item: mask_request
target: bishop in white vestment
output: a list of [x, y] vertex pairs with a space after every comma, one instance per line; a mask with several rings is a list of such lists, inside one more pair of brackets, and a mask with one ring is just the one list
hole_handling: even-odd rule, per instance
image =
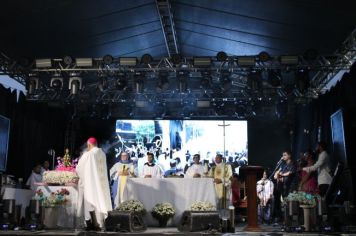
[[[109, 185], [107, 175], [106, 155], [101, 149], [97, 147], [97, 143], [95, 138], [89, 138], [87, 142], [88, 150], [84, 152], [78, 163], [76, 170], [79, 177], [79, 182], [78, 184], [79, 188], [78, 211], [82, 210], [83, 203], [84, 201], [84, 216], [86, 221], [92, 220], [92, 223], [95, 223], [92, 218], [96, 217], [98, 223], [102, 228], [104, 225], [104, 220], [108, 215], [108, 211], [112, 211], [112, 205], [111, 203]], [[94, 214], [90, 215], [90, 212], [95, 212], [95, 217]]]

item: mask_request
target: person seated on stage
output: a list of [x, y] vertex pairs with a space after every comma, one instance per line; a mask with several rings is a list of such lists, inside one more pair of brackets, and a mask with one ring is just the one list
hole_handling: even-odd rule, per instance
[[123, 200], [123, 194], [127, 179], [127, 177], [135, 177], [134, 170], [134, 166], [132, 162], [130, 162], [128, 153], [126, 152], [122, 152], [119, 157], [119, 162], [113, 165], [113, 166], [110, 170], [110, 179], [112, 183], [111, 188], [111, 194], [114, 208], [118, 207], [118, 206]]
[[[301, 170], [300, 175], [300, 180], [298, 190], [306, 192], [312, 194], [318, 193], [318, 189], [317, 174], [316, 172], [311, 172], [309, 173], [303, 170]], [[300, 168], [308, 167], [313, 166], [314, 162], [312, 152], [310, 149], [303, 154], [303, 157], [300, 164]]]
[[147, 155], [147, 161], [144, 165], [143, 167], [143, 171], [141, 175], [141, 177], [146, 178], [161, 178], [162, 176], [162, 171], [160, 167], [154, 163], [154, 157], [153, 153], [148, 152]]
[[223, 157], [221, 154], [217, 154], [215, 158], [215, 166], [214, 166], [210, 169], [209, 176], [213, 178], [214, 179], [215, 187], [216, 192], [218, 200], [217, 208], [219, 209], [223, 209], [227, 207], [228, 205], [228, 201], [230, 194], [230, 188], [232, 175], [232, 171], [231, 166], [223, 162]]
[[199, 154], [195, 154], [193, 157], [193, 159], [194, 163], [190, 166], [186, 172], [186, 174], [185, 176], [189, 178], [199, 178], [207, 174], [208, 171], [204, 167], [200, 162], [200, 156]]
[[164, 177], [167, 177], [178, 176], [178, 170], [176, 166], [176, 161], [173, 159], [171, 159], [170, 162], [170, 169], [166, 170], [164, 174]]
[[26, 183], [26, 187], [27, 185], [31, 190], [35, 190], [37, 189], [37, 185], [34, 184], [42, 182], [41, 167], [41, 165], [40, 164], [36, 164], [33, 169], [31, 174]]
[[50, 169], [49, 168], [50, 164], [49, 161], [45, 160], [47, 161], [44, 161], [42, 166], [41, 167], [41, 174], [42, 176], [45, 171], [49, 171]]
[[270, 224], [271, 222], [271, 211], [272, 201], [273, 197], [274, 185], [272, 181], [268, 179], [268, 175], [266, 169], [263, 173], [263, 175], [262, 179], [257, 182], [257, 195], [259, 200], [258, 209], [258, 216], [259, 222], [264, 223]]
[[174, 159], [176, 163], [177, 174], [176, 172], [176, 174], [181, 176], [184, 177], [184, 168], [182, 164], [181, 159], [179, 157], [175, 157]]

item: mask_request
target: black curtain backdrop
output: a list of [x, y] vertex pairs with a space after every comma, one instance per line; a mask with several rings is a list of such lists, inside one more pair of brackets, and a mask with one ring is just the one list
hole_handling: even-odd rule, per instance
[[50, 156], [47, 155], [48, 149], [53, 148], [56, 150], [63, 150], [64, 146], [64, 139], [66, 119], [63, 109], [50, 107], [46, 104], [30, 103], [26, 101], [22, 94], [18, 102], [16, 99], [16, 92], [11, 93], [10, 89], [6, 89], [0, 85], [0, 113], [11, 120], [9, 145], [7, 167], [6, 173], [14, 175], [18, 178], [21, 177], [26, 181], [31, 172], [33, 166], [38, 162], [42, 162], [45, 160], [50, 160]]

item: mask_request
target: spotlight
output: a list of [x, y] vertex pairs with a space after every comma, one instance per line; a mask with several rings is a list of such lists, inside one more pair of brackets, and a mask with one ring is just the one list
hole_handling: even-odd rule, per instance
[[159, 74], [159, 78], [158, 83], [156, 89], [159, 91], [163, 91], [168, 89], [169, 85], [168, 76], [169, 76], [167, 72], [164, 72]]
[[137, 62], [137, 58], [135, 57], [121, 57], [120, 56], [119, 61], [120, 66], [136, 66]]
[[263, 51], [259, 53], [258, 58], [260, 62], [266, 62], [270, 60], [271, 58], [271, 57], [267, 52]]
[[35, 93], [36, 89], [37, 91], [39, 87], [39, 79], [37, 78], [31, 78], [29, 79], [28, 88], [28, 94], [30, 94], [30, 95]]
[[125, 76], [126, 75], [119, 75], [118, 79], [116, 81], [115, 85], [118, 90], [123, 90], [127, 88], [128, 82]]
[[37, 59], [35, 60], [36, 68], [47, 68], [52, 67], [52, 60], [50, 59]]
[[0, 225], [0, 229], [6, 230], [13, 229], [15, 225], [16, 218], [15, 215], [16, 215], [15, 210], [15, 200], [13, 199], [4, 199], [3, 202], [3, 208], [1, 216]]
[[180, 63], [181, 63], [182, 59], [181, 55], [179, 54], [173, 54], [171, 58], [171, 61], [174, 62], [172, 63], [176, 65]]
[[140, 73], [136, 73], [135, 76], [135, 87], [136, 93], [142, 93], [143, 91], [144, 78], [146, 78]]
[[298, 56], [281, 56], [280, 59], [281, 64], [290, 65], [294, 65], [298, 64], [299, 60]]
[[194, 62], [194, 66], [210, 66], [211, 64], [211, 58], [209, 57], [194, 57], [193, 64]]
[[221, 62], [226, 61], [228, 57], [226, 53], [222, 51], [220, 51], [219, 53], [218, 51], [216, 58], [217, 56], [217, 60]]
[[178, 83], [178, 88], [180, 93], [184, 93], [187, 89], [187, 73], [183, 71], [178, 71], [176, 77], [177, 75]]
[[69, 87], [68, 87], [70, 91], [70, 93], [74, 95], [78, 93], [79, 92], [77, 91], [82, 89], [82, 78], [78, 77], [71, 77], [69, 81]]
[[43, 223], [42, 221], [43, 217], [41, 204], [39, 200], [30, 200], [30, 204], [29, 205], [26, 209], [26, 226], [25, 228], [29, 230], [41, 230], [43, 227]]
[[102, 60], [104, 61], [102, 62], [106, 65], [109, 65], [113, 63], [114, 59], [111, 55], [105, 55]]
[[74, 60], [73, 61], [73, 57], [69, 56], [66, 56], [63, 58], [63, 62], [64, 64], [69, 66], [70, 64], [71, 66]]
[[51, 87], [58, 90], [63, 88], [63, 78], [55, 77], [51, 79], [50, 83], [50, 87]]
[[92, 58], [76, 58], [76, 66], [81, 67], [91, 67], [93, 66], [93, 62]]
[[149, 54], [144, 54], [141, 58], [141, 63], [146, 64], [146, 65], [153, 61], [153, 57]]
[[238, 65], [243, 66], [254, 66], [255, 64], [255, 57], [249, 56], [239, 56], [241, 57], [237, 57], [237, 61]]

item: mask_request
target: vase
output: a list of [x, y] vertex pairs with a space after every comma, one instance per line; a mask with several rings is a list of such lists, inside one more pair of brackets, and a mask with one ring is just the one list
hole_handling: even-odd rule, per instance
[[58, 207], [45, 207], [44, 210], [44, 215], [43, 224], [44, 224], [46, 228], [51, 229], [57, 228], [58, 226], [58, 221], [60, 212], [60, 208]]
[[311, 229], [311, 224], [312, 210], [314, 207], [310, 205], [301, 205], [299, 206], [303, 209], [304, 225], [305, 231], [310, 231]]
[[158, 219], [159, 225], [159, 227], [163, 227], [162, 228], [167, 226], [167, 225], [169, 218], [165, 217], [162, 217]]

